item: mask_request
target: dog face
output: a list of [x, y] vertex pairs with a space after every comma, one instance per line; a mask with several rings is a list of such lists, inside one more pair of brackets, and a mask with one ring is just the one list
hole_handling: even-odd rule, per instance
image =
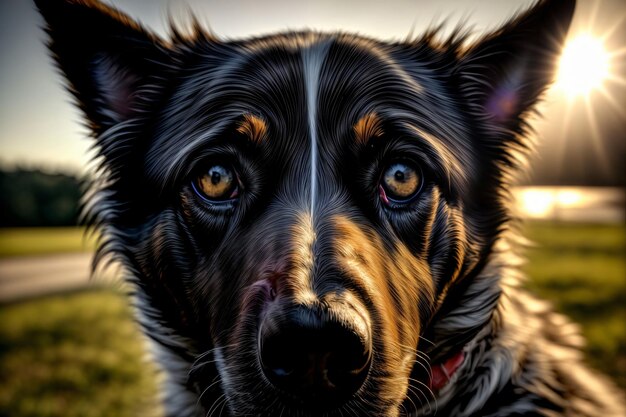
[[[233, 415], [397, 415], [402, 407], [409, 410], [429, 395], [426, 352], [434, 363], [455, 348], [443, 343], [434, 323], [489, 260], [489, 254], [506, 218], [506, 201], [502, 196], [518, 154], [524, 152], [525, 115], [550, 80], [556, 57], [573, 11], [573, 2], [546, 1], [470, 47], [461, 35], [437, 44], [432, 33], [412, 42], [389, 43], [348, 35], [301, 32], [228, 43], [199, 31], [189, 38], [176, 33], [165, 43], [119, 13], [92, 1], [37, 1], [47, 22], [51, 49], [95, 135], [100, 156], [100, 179], [85, 202], [89, 220], [105, 232], [100, 254], [112, 253], [126, 264], [135, 287], [144, 330], [160, 347], [162, 365], [170, 372], [170, 382], [188, 395], [208, 412], [219, 407]], [[456, 348], [471, 339], [489, 317], [473, 318], [454, 337]], [[475, 310], [485, 313], [492, 306], [497, 294]]]

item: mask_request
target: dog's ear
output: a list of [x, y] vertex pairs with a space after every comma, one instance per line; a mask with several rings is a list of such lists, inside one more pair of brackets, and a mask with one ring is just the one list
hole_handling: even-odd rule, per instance
[[543, 0], [527, 11], [477, 42], [461, 55], [457, 68], [460, 87], [473, 114], [486, 120], [489, 125], [499, 131], [520, 132], [523, 116], [535, 103], [552, 80], [557, 66], [559, 54], [572, 18], [575, 6], [575, 0]]
[[49, 46], [58, 66], [67, 78], [69, 89], [86, 115], [90, 126], [96, 135], [115, 124], [133, 117], [140, 111], [148, 96], [154, 93], [155, 80], [168, 65], [168, 52], [162, 41], [125, 15], [94, 0], [34, 0], [46, 22], [46, 30], [50, 36]]
[[475, 173], [470, 193], [466, 194], [465, 209], [469, 220], [470, 236], [479, 243], [476, 247], [478, 264], [485, 262], [495, 241], [508, 217], [508, 200], [502, 197], [501, 189], [506, 188], [515, 176], [511, 170], [519, 165], [522, 160], [519, 156], [525, 154], [528, 147], [526, 139], [527, 127], [525, 118], [553, 78], [555, 74], [561, 49], [574, 12], [575, 0], [540, 0], [531, 8], [504, 25], [499, 29], [479, 40], [458, 56], [452, 80], [460, 90], [460, 104], [465, 108], [472, 123], [476, 123], [477, 128], [473, 129], [478, 169]]

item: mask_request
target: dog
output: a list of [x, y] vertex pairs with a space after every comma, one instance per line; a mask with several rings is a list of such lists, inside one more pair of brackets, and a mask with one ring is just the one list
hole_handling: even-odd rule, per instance
[[163, 400], [167, 416], [385, 416], [624, 416], [624, 401], [618, 389], [583, 364], [577, 327], [522, 289], [515, 246], [517, 239], [508, 196], [511, 180], [531, 147], [528, 118], [550, 81], [575, 7], [574, 0], [541, 0], [498, 29], [471, 43], [463, 29], [443, 40], [435, 29], [414, 40], [387, 42], [344, 33], [290, 32], [243, 40], [222, 41], [195, 24], [189, 34], [173, 27], [171, 39], [162, 40], [122, 13], [95, 0], [35, 0], [49, 34], [49, 48], [95, 138], [99, 173], [84, 201], [85, 222], [101, 231], [102, 240], [94, 262], [110, 255], [124, 264], [140, 324], [165, 375]]

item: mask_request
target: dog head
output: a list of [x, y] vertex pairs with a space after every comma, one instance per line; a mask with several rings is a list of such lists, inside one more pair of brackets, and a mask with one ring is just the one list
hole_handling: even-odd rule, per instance
[[[434, 326], [481, 271], [507, 218], [506, 185], [527, 145], [525, 118], [550, 80], [573, 10], [573, 1], [542, 1], [493, 33], [470, 45], [460, 33], [439, 43], [434, 32], [414, 41], [389, 43], [352, 35], [297, 32], [226, 43], [198, 29], [191, 37], [174, 32], [171, 40], [161, 40], [121, 13], [93, 1], [38, 1], [38, 6], [46, 20], [52, 52], [94, 134], [99, 155], [99, 178], [85, 200], [89, 221], [104, 231], [100, 254], [111, 253], [123, 261], [135, 286], [144, 329], [166, 353], [161, 361], [181, 396], [211, 411], [219, 406], [233, 415], [396, 415], [413, 392], [429, 382], [419, 369], [427, 367], [424, 351], [436, 362], [453, 349]], [[487, 322], [498, 290], [491, 290], [451, 338], [458, 349]]]

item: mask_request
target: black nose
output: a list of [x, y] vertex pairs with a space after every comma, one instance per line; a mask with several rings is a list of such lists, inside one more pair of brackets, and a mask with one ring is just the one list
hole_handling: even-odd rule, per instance
[[332, 320], [317, 312], [298, 310], [287, 319], [280, 320], [279, 326], [260, 333], [259, 355], [264, 374], [273, 385], [312, 407], [318, 406], [322, 407], [345, 401], [361, 387], [368, 373], [371, 362], [371, 341], [368, 333], [364, 326]]

